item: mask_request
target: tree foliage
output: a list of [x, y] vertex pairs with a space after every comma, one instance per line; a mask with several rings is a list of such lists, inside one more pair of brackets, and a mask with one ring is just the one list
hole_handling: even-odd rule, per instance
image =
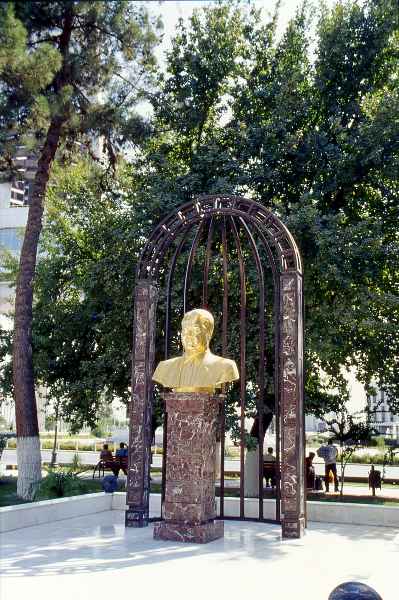
[[[264, 23], [255, 9], [218, 3], [195, 12], [188, 24], [180, 22], [167, 59], [167, 69], [150, 95], [153, 108], [151, 133], [113, 182], [100, 191], [101, 174], [76, 165], [65, 177], [59, 171], [53, 188], [48, 222], [46, 256], [41, 265], [35, 312], [35, 347], [37, 375], [48, 381], [65, 380], [65, 402], [75, 423], [91, 422], [101, 393], [127, 398], [130, 365], [133, 274], [139, 251], [154, 225], [182, 202], [202, 193], [237, 193], [250, 196], [275, 212], [294, 234], [303, 257], [305, 272], [305, 393], [307, 410], [320, 415], [340, 407], [332, 387], [346, 393], [342, 367], [356, 366], [358, 377], [367, 387], [376, 384], [388, 392], [393, 410], [398, 410], [399, 384], [397, 364], [399, 353], [399, 286], [397, 260], [399, 105], [398, 88], [399, 26], [396, 0], [339, 3], [319, 11], [314, 47], [308, 44], [312, 30], [310, 10], [304, 4], [281, 38], [276, 38], [276, 16]], [[255, 342], [257, 301], [253, 292], [254, 266], [248, 263], [248, 358], [249, 380], [256, 381], [258, 347]], [[220, 262], [215, 261], [212, 287], [216, 294], [220, 279]], [[238, 301], [238, 279], [233, 275], [230, 292]], [[235, 344], [236, 328], [233, 318], [230, 334], [232, 349]], [[248, 390], [248, 411], [254, 410], [254, 395]]]
[[133, 144], [145, 132], [145, 124], [134, 110], [144, 91], [150, 85], [155, 66], [153, 49], [157, 41], [156, 31], [144, 7], [137, 3], [125, 1], [95, 2], [66, 0], [50, 3], [17, 1], [0, 4], [0, 75], [1, 169], [7, 173], [14, 168], [16, 147], [21, 144], [38, 152], [43, 146], [50, 124], [55, 117], [62, 117], [61, 138], [64, 152], [78, 142], [92, 152], [94, 138], [101, 140], [111, 160], [115, 158], [115, 152], [128, 135]]
[[[134, 144], [144, 132], [143, 122], [131, 111], [139, 99], [154, 66], [153, 49], [156, 37], [144, 6], [127, 1], [94, 2], [64, 0], [50, 3], [15, 1], [0, 5], [0, 65], [1, 71], [0, 92], [0, 121], [4, 129], [0, 139], [0, 169], [9, 176], [18, 164], [15, 154], [18, 147], [34, 150], [37, 160], [16, 285], [13, 343], [13, 381], [17, 434], [21, 441], [18, 456], [18, 496], [31, 500], [33, 491], [41, 477], [38, 428], [32, 348], [32, 321], [33, 287], [46, 190], [53, 162], [62, 145], [68, 153], [77, 144], [89, 153], [93, 150], [94, 135], [105, 146], [108, 162], [113, 165], [116, 159], [115, 150], [128, 133]], [[36, 447], [30, 456], [22, 451], [22, 438]], [[11, 50], [13, 43], [16, 47], [15, 58]]]
[[67, 168], [57, 168], [48, 197], [47, 225], [42, 245], [43, 257], [38, 266], [33, 332], [36, 379], [42, 381], [61, 399], [62, 413], [78, 429], [85, 423], [94, 427], [103, 403], [117, 396], [127, 402], [129, 395], [129, 386], [132, 316], [133, 272], [141, 244], [135, 225], [131, 203], [126, 200], [129, 175], [120, 168], [117, 178], [110, 178], [89, 160]]

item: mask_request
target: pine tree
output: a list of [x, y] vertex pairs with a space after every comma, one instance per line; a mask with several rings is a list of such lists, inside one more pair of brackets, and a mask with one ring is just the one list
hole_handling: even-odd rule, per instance
[[155, 62], [152, 51], [157, 39], [154, 27], [142, 5], [128, 1], [90, 2], [65, 0], [56, 2], [11, 2], [0, 5], [0, 120], [2, 133], [0, 138], [1, 170], [8, 175], [13, 172], [16, 147], [22, 144], [36, 153], [38, 161], [20, 259], [16, 290], [13, 347], [13, 378], [18, 444], [18, 496], [31, 500], [41, 475], [41, 465], [32, 353], [32, 308], [37, 251], [41, 231], [45, 196], [51, 169], [56, 153], [77, 146], [92, 153], [94, 138], [102, 142], [111, 165], [116, 159], [116, 150], [128, 134], [133, 142], [145, 133], [145, 125], [133, 110], [150, 81]]

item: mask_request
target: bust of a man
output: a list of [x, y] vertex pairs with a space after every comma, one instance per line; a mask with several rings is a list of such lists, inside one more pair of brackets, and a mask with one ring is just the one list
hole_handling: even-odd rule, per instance
[[181, 337], [184, 350], [183, 356], [170, 359], [159, 363], [153, 375], [153, 380], [158, 383], [177, 392], [207, 392], [212, 393], [223, 384], [239, 379], [238, 370], [235, 361], [214, 355], [209, 348], [209, 343], [213, 333], [214, 321], [212, 314], [205, 309], [195, 309], [186, 313], [182, 321]]

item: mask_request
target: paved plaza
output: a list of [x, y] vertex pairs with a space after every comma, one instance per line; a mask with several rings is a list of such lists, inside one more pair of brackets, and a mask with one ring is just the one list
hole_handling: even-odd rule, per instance
[[27, 597], [31, 600], [90, 600], [108, 598], [195, 600], [201, 598], [239, 600], [247, 598], [266, 598], [270, 600], [327, 600], [330, 592], [339, 582], [357, 580], [372, 586], [379, 592], [384, 600], [398, 600], [399, 531], [389, 528], [319, 524], [310, 524], [306, 535], [302, 540], [281, 541], [279, 525], [226, 521], [225, 538], [204, 546], [152, 540], [153, 526], [140, 530], [125, 529], [123, 511], [108, 511], [93, 515], [12, 531], [3, 535], [1, 541], [1, 600], [17, 600]]

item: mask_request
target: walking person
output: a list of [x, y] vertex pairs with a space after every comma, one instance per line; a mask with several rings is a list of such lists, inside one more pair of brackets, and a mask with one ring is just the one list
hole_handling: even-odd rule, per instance
[[329, 492], [329, 476], [331, 471], [333, 476], [335, 493], [339, 491], [337, 471], [336, 463], [337, 459], [338, 451], [337, 447], [333, 445], [333, 441], [334, 440], [330, 439], [327, 444], [320, 447], [317, 452], [318, 456], [324, 459], [325, 465], [325, 480], [326, 492]]

